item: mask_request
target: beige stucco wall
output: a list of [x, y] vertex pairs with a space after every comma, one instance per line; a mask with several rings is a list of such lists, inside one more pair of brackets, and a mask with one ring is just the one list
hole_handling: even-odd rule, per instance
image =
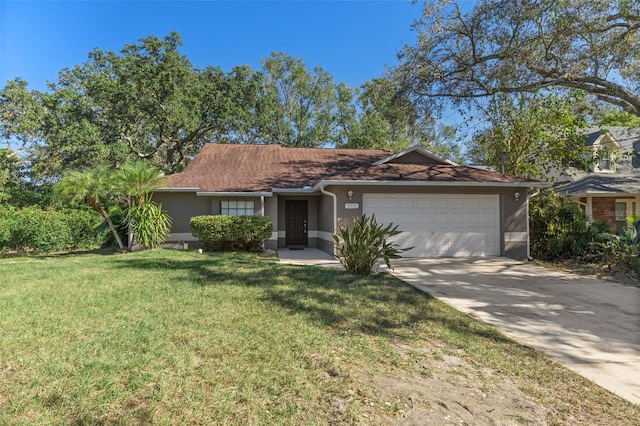
[[[329, 192], [335, 193], [337, 197], [338, 213], [338, 226], [349, 226], [352, 222], [353, 218], [362, 214], [363, 194], [368, 193], [414, 194], [498, 194], [500, 202], [501, 255], [523, 260], [528, 256], [527, 238], [527, 188], [505, 188], [501, 189], [486, 187], [461, 188], [455, 187], [404, 186], [371, 186], [330, 186], [326, 188]], [[330, 236], [334, 232], [333, 213], [334, 206], [332, 197], [324, 194], [296, 195], [274, 194], [274, 197], [264, 197], [264, 215], [272, 218], [274, 225], [272, 238], [266, 243], [266, 247], [271, 249], [286, 247], [285, 224], [285, 210], [286, 200], [308, 200], [308, 213], [309, 247], [317, 247], [328, 253], [334, 254]], [[191, 217], [199, 215], [220, 214], [220, 200], [254, 200], [255, 215], [262, 214], [261, 197], [198, 197], [194, 193], [162, 192], [154, 194], [154, 199], [163, 204], [163, 208], [173, 218], [172, 233], [190, 233], [189, 224]], [[358, 203], [358, 209], [345, 209], [345, 203]], [[515, 201], [514, 192], [520, 192], [519, 200]], [[352, 200], [347, 195], [349, 190], [353, 191]]]
[[264, 197], [264, 215], [271, 218], [273, 223], [272, 237], [265, 242], [265, 249], [276, 250], [278, 245], [278, 232], [279, 230], [278, 225], [279, 219], [278, 199], [276, 195], [271, 197]]
[[210, 200], [206, 197], [197, 197], [194, 192], [189, 193], [179, 192], [159, 192], [153, 194], [153, 199], [157, 202], [162, 204], [162, 208], [167, 212], [172, 219], [171, 233], [190, 233], [189, 222], [192, 216], [212, 214], [211, 209]]
[[[190, 234], [190, 219], [195, 216], [202, 215], [216, 215], [220, 214], [220, 201], [225, 200], [233, 200], [242, 201], [247, 200], [254, 201], [254, 215], [261, 215], [262, 211], [261, 197], [219, 197], [197, 196], [195, 192], [158, 192], [153, 194], [153, 199], [157, 202], [162, 204], [163, 210], [167, 212], [172, 219], [172, 225], [169, 238], [166, 242], [185, 241], [195, 241], [194, 237], [185, 234]], [[265, 211], [268, 206], [265, 199]], [[273, 206], [278, 205], [274, 201]], [[275, 210], [271, 205], [269, 207]]]

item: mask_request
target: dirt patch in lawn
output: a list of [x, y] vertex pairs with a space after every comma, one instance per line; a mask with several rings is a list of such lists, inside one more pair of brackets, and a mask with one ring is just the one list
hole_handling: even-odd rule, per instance
[[520, 425], [547, 425], [547, 413], [544, 407], [532, 401], [510, 380], [495, 374], [489, 369], [478, 370], [460, 355], [436, 355], [435, 361], [433, 352], [425, 353], [422, 361], [415, 354], [422, 351], [417, 348], [402, 344], [394, 347], [402, 356], [415, 358], [416, 367], [413, 371], [404, 369], [397, 374], [381, 374], [360, 377], [363, 383], [377, 390], [375, 395], [371, 395], [363, 401], [370, 408], [372, 419], [375, 418], [377, 409], [383, 409], [387, 414], [378, 418], [380, 424], [401, 425]]
[[[336, 397], [331, 401], [334, 416], [340, 420], [350, 401], [356, 402], [355, 408], [357, 420], [354, 424], [411, 426], [424, 425], [510, 426], [515, 425], [572, 425], [576, 424], [637, 426], [638, 407], [611, 394], [607, 391], [552, 362], [548, 363], [550, 378], [535, 381], [526, 375], [510, 374], [492, 369], [470, 357], [461, 349], [452, 352], [450, 347], [427, 344], [411, 345], [397, 342], [392, 348], [401, 358], [398, 368], [377, 372], [362, 373], [354, 377], [355, 395], [349, 395], [344, 399]], [[523, 370], [529, 369], [527, 365], [522, 365]]]

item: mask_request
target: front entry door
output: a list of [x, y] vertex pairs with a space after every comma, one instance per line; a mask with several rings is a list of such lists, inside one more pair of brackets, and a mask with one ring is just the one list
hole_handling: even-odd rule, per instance
[[305, 246], [308, 244], [307, 231], [308, 220], [307, 213], [307, 200], [287, 200], [285, 205], [286, 235], [286, 246]]

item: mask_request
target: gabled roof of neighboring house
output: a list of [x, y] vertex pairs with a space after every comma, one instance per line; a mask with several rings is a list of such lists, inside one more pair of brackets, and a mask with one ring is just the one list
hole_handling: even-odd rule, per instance
[[600, 194], [640, 193], [640, 128], [616, 126], [603, 126], [590, 128], [585, 130], [585, 144], [594, 148], [598, 145], [612, 143], [620, 149], [620, 158], [617, 162], [615, 171], [596, 172], [573, 169], [567, 170], [566, 175], [569, 180], [557, 188], [560, 193], [575, 196], [581, 195]]
[[640, 151], [640, 128], [617, 126], [604, 126], [600, 127], [593, 127], [585, 130], [585, 143], [588, 147], [598, 143], [606, 136], [610, 136], [613, 141], [626, 151], [631, 150]]
[[640, 192], [640, 175], [634, 176], [630, 175], [598, 174], [589, 174], [583, 178], [573, 182], [567, 183], [557, 188], [558, 192], [565, 195], [580, 195], [603, 194], [635, 193]]
[[380, 182], [430, 182], [499, 185], [544, 185], [540, 182], [455, 164], [421, 148], [408, 150], [399, 156], [383, 150], [288, 148], [277, 145], [245, 145], [208, 143], [183, 172], [167, 176], [165, 183], [167, 189], [186, 189], [201, 192], [264, 192], [276, 189], [310, 189], [321, 182], [354, 181], [375, 183]]

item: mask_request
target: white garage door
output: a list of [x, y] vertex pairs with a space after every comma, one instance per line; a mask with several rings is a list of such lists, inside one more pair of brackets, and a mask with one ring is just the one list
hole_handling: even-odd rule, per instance
[[377, 222], [397, 224], [402, 234], [394, 238], [401, 247], [415, 247], [403, 254], [408, 257], [451, 257], [500, 255], [499, 236], [499, 195], [472, 195], [468, 194], [452, 195], [446, 194], [442, 195], [406, 194], [399, 195], [385, 194], [363, 194], [363, 212], [368, 215], [375, 214]]

